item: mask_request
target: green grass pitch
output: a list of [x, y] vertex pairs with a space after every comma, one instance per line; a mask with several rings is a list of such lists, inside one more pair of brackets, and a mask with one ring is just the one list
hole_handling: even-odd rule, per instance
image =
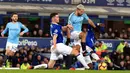
[[121, 70], [117, 71], [119, 70], [115, 71], [116, 70], [112, 71], [106, 71], [108, 70], [104, 71], [90, 70], [77, 70], [73, 71], [69, 70], [0, 70], [0, 73], [130, 73], [130, 71], [126, 70], [128, 71], [124, 70]]

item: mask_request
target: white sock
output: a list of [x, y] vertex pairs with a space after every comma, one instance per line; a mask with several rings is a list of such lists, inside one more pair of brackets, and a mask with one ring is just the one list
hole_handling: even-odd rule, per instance
[[92, 53], [91, 55], [95, 60], [99, 60], [100, 59], [98, 55], [96, 53]]
[[92, 61], [89, 55], [84, 57], [87, 64], [92, 63]]
[[47, 68], [48, 65], [46, 64], [42, 64], [34, 66], [34, 69], [37, 69], [42, 67]]
[[85, 61], [85, 60], [82, 54], [79, 54], [77, 57], [78, 61], [80, 61], [85, 68], [89, 69], [89, 67]]

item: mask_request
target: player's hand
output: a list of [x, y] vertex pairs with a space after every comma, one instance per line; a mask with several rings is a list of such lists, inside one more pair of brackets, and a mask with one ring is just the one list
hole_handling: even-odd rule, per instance
[[69, 24], [66, 26], [71, 30], [73, 30], [73, 26]]
[[2, 37], [4, 37], [4, 34], [1, 34]]
[[24, 32], [22, 32], [21, 31], [20, 36], [23, 36]]
[[54, 45], [51, 50], [53, 52], [55, 52], [56, 48], [56, 45]]

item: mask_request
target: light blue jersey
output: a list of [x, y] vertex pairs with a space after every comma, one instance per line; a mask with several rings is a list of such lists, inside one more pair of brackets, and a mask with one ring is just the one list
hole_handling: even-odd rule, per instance
[[23, 32], [25, 33], [29, 31], [28, 28], [25, 27], [22, 23], [18, 22], [14, 23], [11, 22], [7, 23], [5, 30], [0, 34], [4, 34], [7, 33], [8, 30], [8, 37], [7, 42], [14, 43], [14, 44], [18, 44], [20, 35], [21, 28], [25, 29], [24, 30]]
[[79, 16], [75, 15], [75, 12], [74, 12], [70, 14], [68, 20], [68, 24], [71, 24], [73, 27], [73, 31], [77, 31], [81, 32], [83, 20], [88, 20], [89, 18], [85, 12], [83, 15]]

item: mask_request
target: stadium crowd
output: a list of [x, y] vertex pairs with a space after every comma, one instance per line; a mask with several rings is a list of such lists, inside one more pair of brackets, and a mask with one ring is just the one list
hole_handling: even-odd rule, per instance
[[[130, 48], [127, 42], [123, 41], [120, 42], [115, 51], [110, 52], [108, 49], [107, 45], [103, 42], [101, 41], [97, 41], [95, 46], [96, 48], [96, 52], [99, 57], [100, 57], [102, 63], [103, 62], [107, 63], [107, 69], [110, 70], [130, 70]], [[31, 66], [33, 66], [46, 63], [47, 64], [49, 60], [49, 58], [43, 55], [46, 53], [50, 53], [50, 49], [48, 48], [39, 48], [35, 46], [30, 47], [26, 46], [24, 47], [19, 47], [19, 51], [16, 52], [14, 57], [13, 57], [7, 61], [6, 62], [6, 66], [7, 68], [14, 67], [18, 67], [22, 69], [27, 69]], [[62, 59], [57, 62], [56, 67], [57, 69], [64, 68], [65, 68], [64, 61], [63, 59]], [[4, 66], [3, 65], [3, 59], [4, 51], [1, 51], [0, 56], [0, 67]], [[94, 67], [93, 68], [93, 69], [98, 70], [98, 66], [99, 62], [93, 62]], [[73, 61], [74, 59], [73, 63], [77, 62], [76, 61], [74, 56]], [[72, 64], [72, 65], [72, 69], [74, 65], [75, 68], [74, 64]]]
[[[122, 28], [122, 30], [120, 31], [116, 29], [108, 28], [108, 30], [106, 30], [104, 34], [100, 34], [100, 39], [130, 39], [130, 28], [126, 29]], [[46, 37], [50, 37], [50, 33], [46, 33], [40, 28], [38, 24], [35, 24], [34, 28], [31, 28], [33, 29], [28, 32], [29, 33], [24, 34], [23, 38], [24, 37], [37, 37], [41, 38]], [[0, 29], [0, 33], [4, 30], [4, 26], [1, 26]], [[86, 28], [87, 28], [87, 27], [86, 26]]]
[[[14, 67], [18, 67], [22, 69], [28, 69], [26, 68], [32, 65], [35, 66], [33, 65], [38, 65], [44, 63], [48, 63], [49, 59], [46, 57], [42, 55], [42, 53], [46, 53], [50, 52], [50, 49], [44, 48], [39, 48], [35, 46], [30, 47], [26, 46], [25, 47], [21, 47], [17, 48], [20, 50], [16, 52], [15, 55], [16, 56], [14, 56], [7, 61], [6, 62], [6, 66], [7, 68]], [[4, 59], [3, 61], [3, 58], [5, 51], [1, 51], [0, 56], [1, 54], [0, 59], [0, 67], [2, 67]]]

